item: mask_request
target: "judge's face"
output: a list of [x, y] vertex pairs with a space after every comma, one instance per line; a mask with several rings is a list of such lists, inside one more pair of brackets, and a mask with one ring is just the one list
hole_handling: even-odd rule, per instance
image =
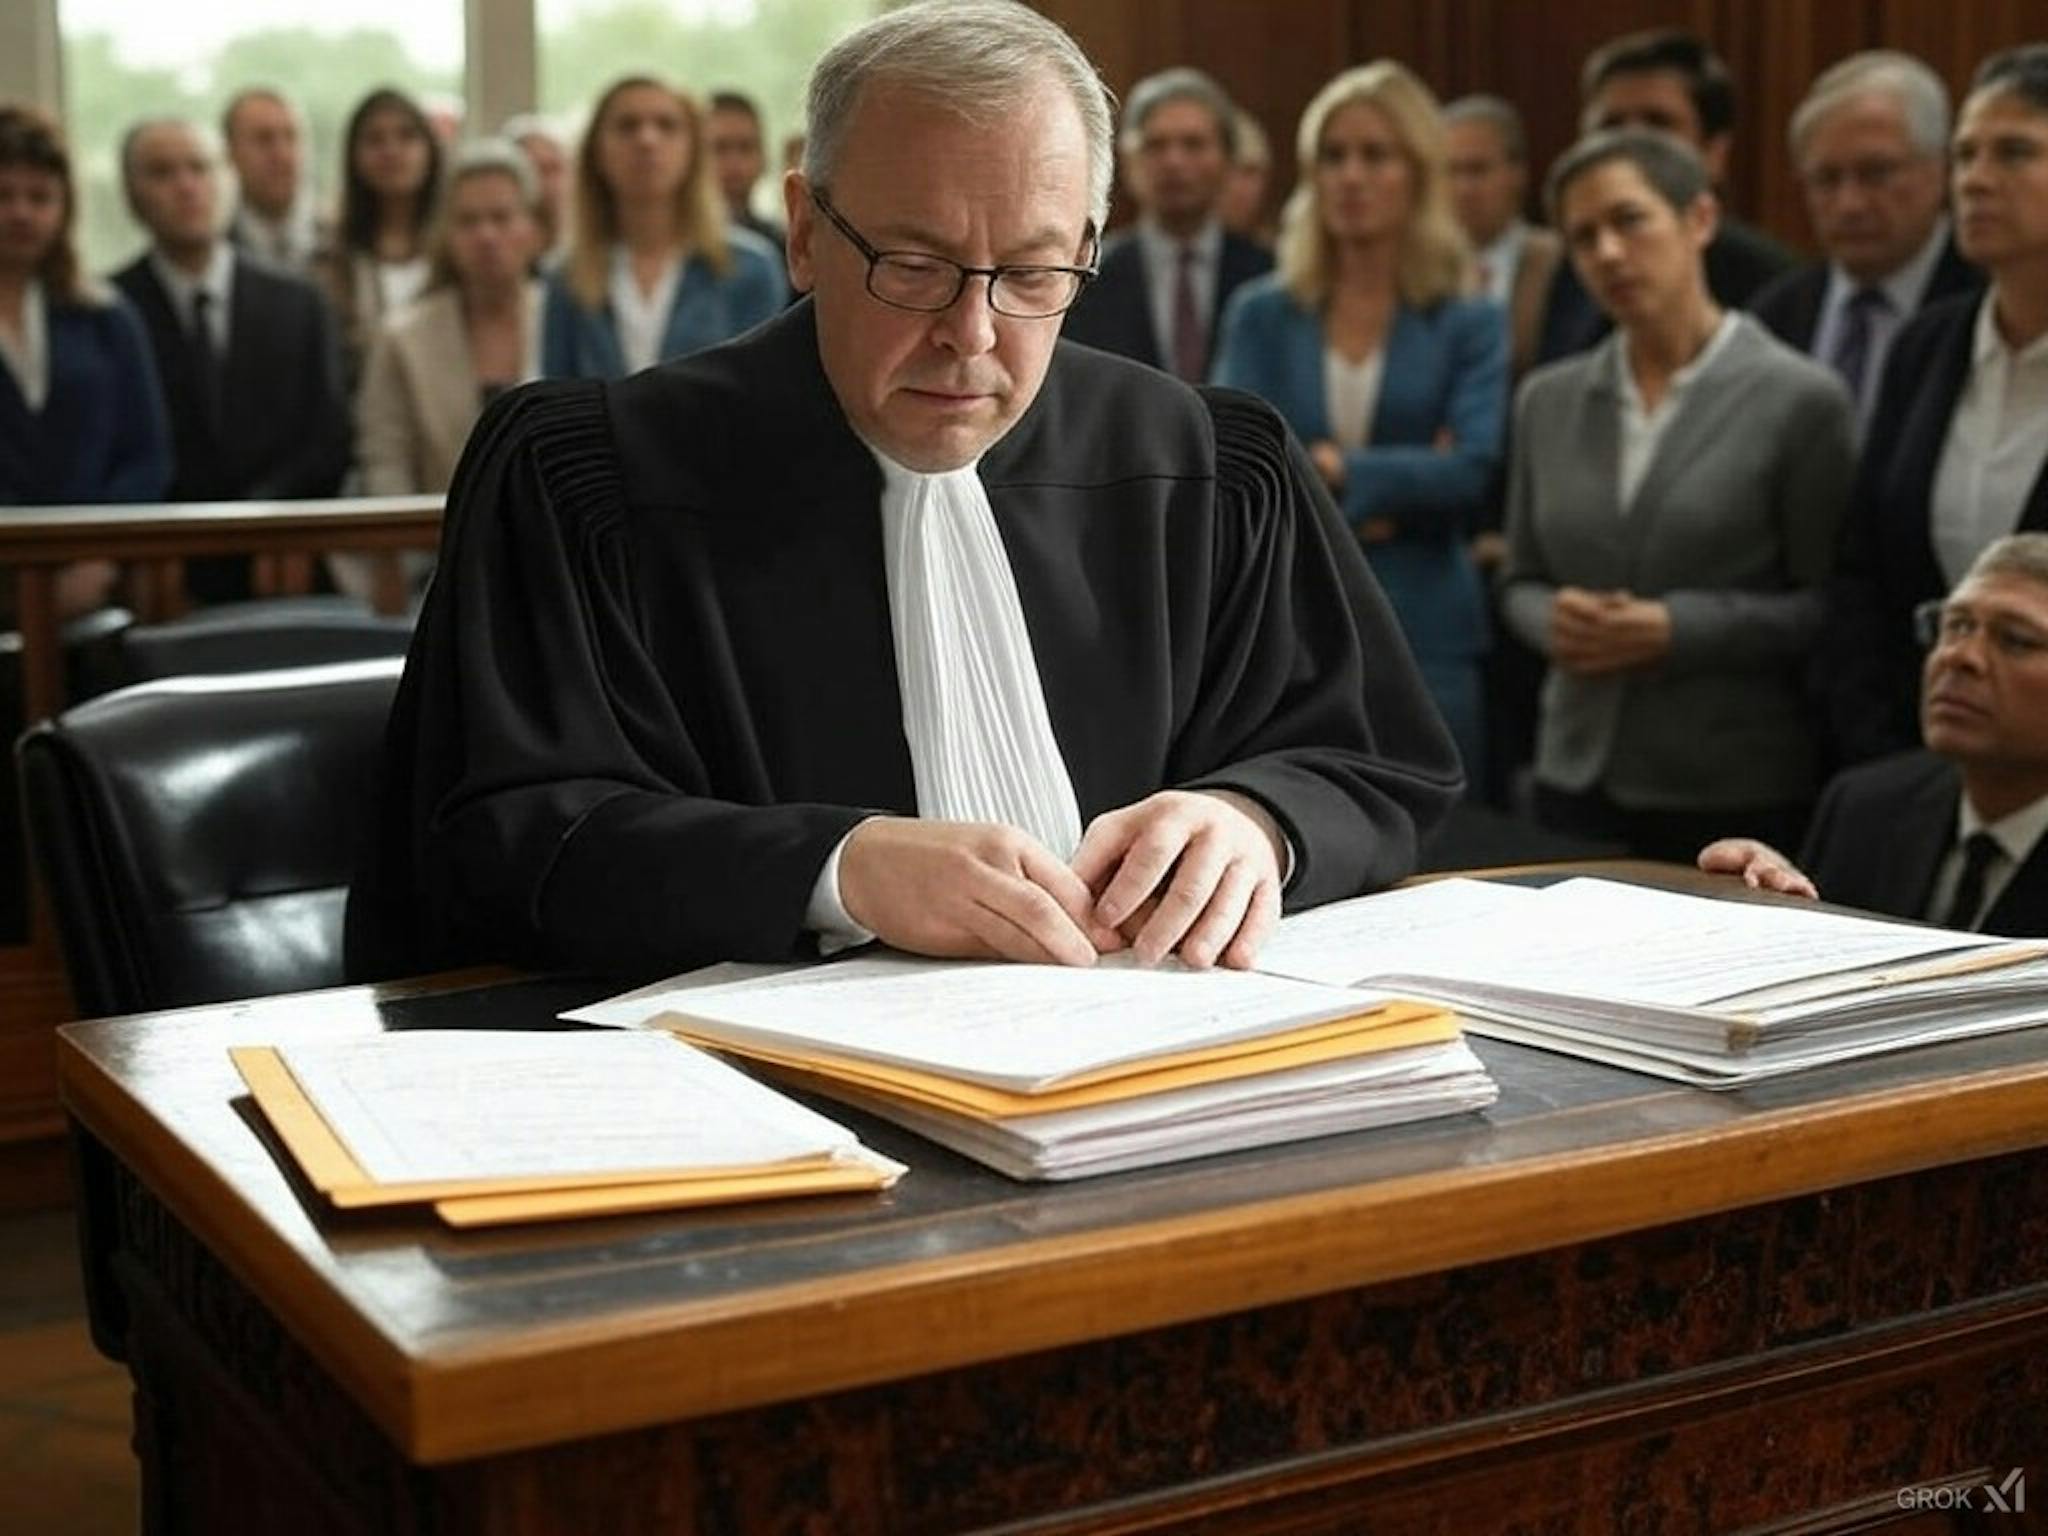
[[2039, 265], [2048, 254], [2048, 115], [2009, 91], [1990, 90], [1971, 97], [1963, 109], [1952, 144], [1952, 181], [1956, 207], [1956, 237], [1963, 254], [1996, 275], [2001, 268], [2020, 270]]
[[1632, 161], [1620, 157], [1599, 163], [1567, 183], [1559, 198], [1558, 223], [1582, 282], [1603, 310], [1625, 331], [1653, 324], [1681, 310], [1704, 292], [1703, 253], [1715, 230], [1715, 210], [1711, 197], [1703, 194], [1687, 209], [1674, 208]]
[[1873, 92], [1853, 97], [1821, 116], [1809, 127], [1798, 149], [1798, 168], [1810, 219], [1821, 247], [1859, 283], [1884, 281], [1913, 258], [1930, 238], [1941, 210], [1944, 191], [1942, 158], [1914, 147], [1902, 104], [1889, 92]]
[[[1078, 112], [1065, 92], [1049, 81], [998, 122], [978, 126], [926, 98], [888, 87], [871, 89], [858, 100], [828, 186], [823, 188], [842, 217], [877, 250], [938, 255], [967, 266], [1084, 264], [1090, 252], [1088, 146]], [[853, 429], [893, 459], [923, 473], [968, 465], [1009, 430], [1037, 397], [1059, 333], [1060, 317], [1012, 318], [991, 309], [987, 278], [971, 278], [949, 308], [929, 313], [891, 307], [867, 292], [868, 262], [847, 236], [817, 212], [802, 172], [791, 172], [785, 184], [792, 282], [814, 293], [822, 367]]]
[[1935, 641], [1923, 668], [1922, 729], [1927, 748], [1966, 766], [2048, 775], [2048, 585], [2017, 573], [1997, 573], [1966, 579], [1948, 598]]

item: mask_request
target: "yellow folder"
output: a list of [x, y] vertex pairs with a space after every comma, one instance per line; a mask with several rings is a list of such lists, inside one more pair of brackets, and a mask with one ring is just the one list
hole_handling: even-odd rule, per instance
[[1456, 1015], [1438, 1006], [1399, 999], [1364, 1013], [1256, 1038], [1128, 1062], [1078, 1075], [1045, 1092], [1030, 1094], [962, 1080], [892, 1063], [736, 1041], [678, 1014], [663, 1014], [650, 1021], [692, 1043], [784, 1069], [825, 1090], [835, 1081], [848, 1082], [886, 1096], [986, 1120], [1006, 1119], [1080, 1108], [1404, 1048], [1453, 1041], [1461, 1034]]
[[430, 1182], [380, 1183], [372, 1180], [327, 1123], [274, 1047], [237, 1047], [229, 1054], [262, 1112], [314, 1188], [338, 1208], [351, 1209], [430, 1204], [452, 1226], [473, 1226], [724, 1203], [801, 1194], [879, 1189], [892, 1182], [893, 1175], [879, 1166], [822, 1156], [774, 1164], [706, 1170], [673, 1169], [526, 1178]]

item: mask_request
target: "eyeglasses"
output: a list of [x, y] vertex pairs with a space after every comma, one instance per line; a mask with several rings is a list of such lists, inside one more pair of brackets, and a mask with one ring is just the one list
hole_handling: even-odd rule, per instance
[[1852, 185], [1868, 194], [1883, 190], [1906, 168], [1907, 160], [1888, 157], [1859, 160], [1845, 164], [1816, 166], [1800, 172], [1800, 180], [1808, 191], [1823, 196], [1835, 196], [1845, 185]]
[[2048, 635], [2000, 617], [1981, 619], [1967, 607], [1931, 600], [1918, 605], [1913, 612], [1915, 632], [1920, 644], [1928, 650], [1967, 643], [1981, 632], [1994, 652], [2007, 662], [2026, 663], [2048, 653]]
[[[869, 294], [886, 304], [909, 311], [935, 313], [948, 309], [958, 300], [970, 278], [981, 277], [988, 279], [990, 309], [1009, 318], [1049, 318], [1065, 312], [1076, 301], [1083, 287], [1097, 275], [1097, 268], [1017, 263], [975, 268], [932, 253], [874, 248], [836, 209], [822, 190], [811, 188], [810, 200], [867, 261], [866, 287]], [[1092, 247], [1095, 237], [1091, 224], [1087, 237]]]

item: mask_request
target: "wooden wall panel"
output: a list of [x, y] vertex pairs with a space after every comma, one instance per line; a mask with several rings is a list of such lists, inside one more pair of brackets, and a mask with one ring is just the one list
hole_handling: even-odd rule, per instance
[[[1290, 174], [1292, 138], [1302, 108], [1320, 84], [1343, 67], [1385, 55], [1402, 59], [1446, 98], [1483, 89], [1515, 100], [1527, 118], [1536, 175], [1577, 133], [1577, 73], [1587, 52], [1618, 33], [1657, 24], [1695, 29], [1724, 54], [1737, 78], [1739, 121], [1727, 193], [1734, 209], [1795, 245], [1807, 245], [1808, 232], [1785, 142], [1786, 121], [1815, 74], [1842, 55], [1866, 47], [1896, 47], [1928, 59], [1960, 96], [1977, 61], [1989, 51], [2023, 41], [2048, 40], [2048, 6], [2039, 0], [1533, 0], [1036, 0], [1037, 6], [1073, 31], [1120, 94], [1145, 73], [1180, 62], [1208, 69], [1263, 121]], [[1283, 197], [1288, 174], [1272, 195]]]

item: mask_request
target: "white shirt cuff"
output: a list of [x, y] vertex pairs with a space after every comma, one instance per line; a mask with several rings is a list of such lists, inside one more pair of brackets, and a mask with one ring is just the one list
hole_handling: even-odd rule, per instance
[[813, 887], [806, 910], [805, 927], [816, 935], [820, 954], [826, 956], [873, 941], [876, 935], [856, 922], [846, 911], [839, 889], [839, 870], [844, 849], [852, 834], [851, 829], [834, 847], [824, 864]]

